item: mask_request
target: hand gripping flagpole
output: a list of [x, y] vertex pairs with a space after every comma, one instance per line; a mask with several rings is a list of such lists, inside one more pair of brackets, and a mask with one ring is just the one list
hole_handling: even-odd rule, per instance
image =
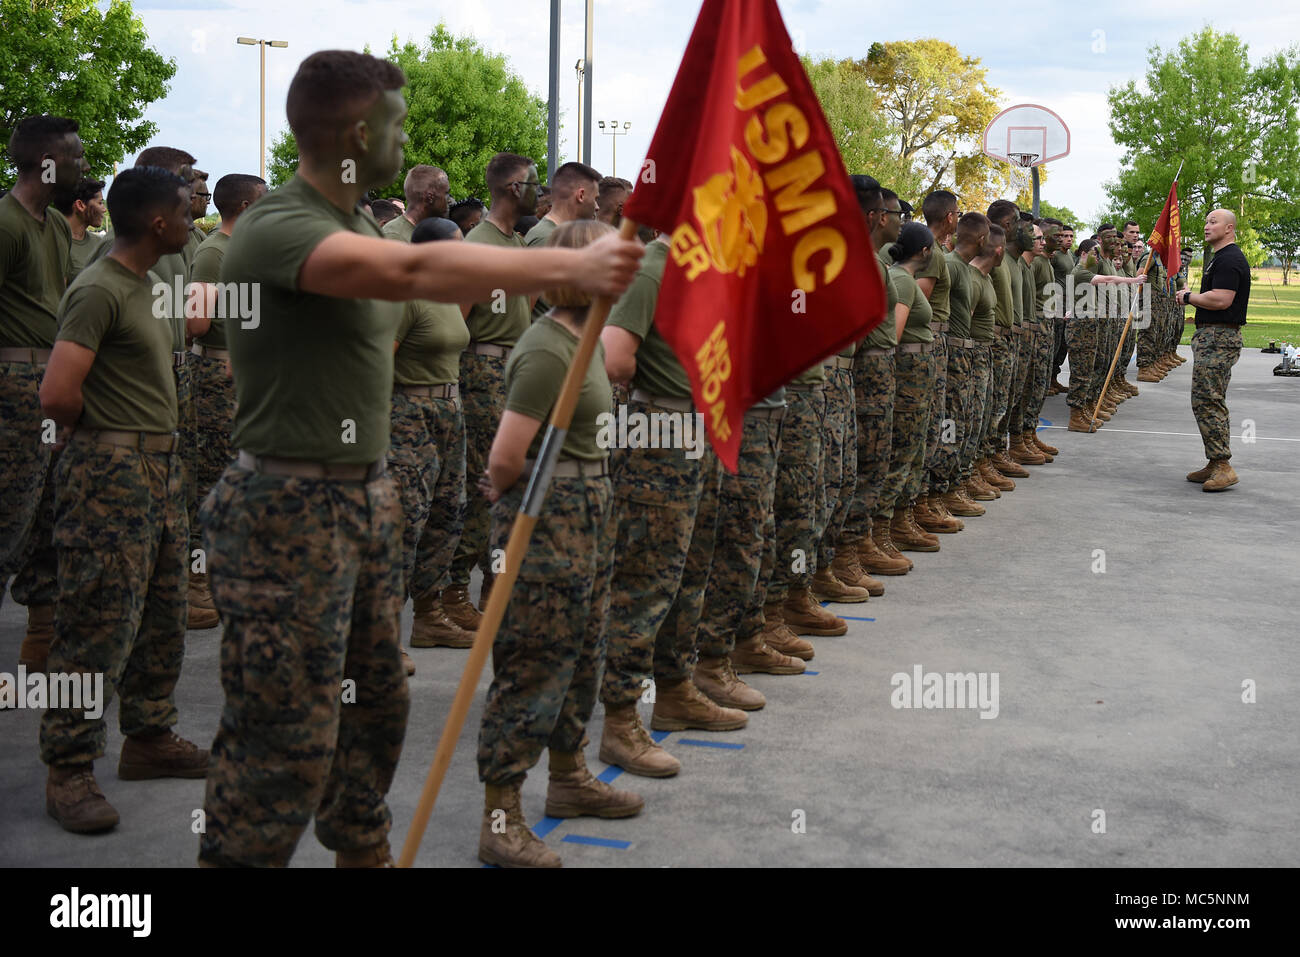
[[[398, 863], [399, 868], [412, 866], [469, 710], [486, 660], [500, 626], [512, 590], [537, 521], [598, 340], [612, 304], [610, 297], [598, 296], [593, 300], [576, 353], [569, 367], [542, 443], [533, 473], [529, 480], [506, 546], [504, 568], [495, 581], [459, 684]], [[625, 241], [635, 237], [638, 224], [624, 217], [619, 234]]]

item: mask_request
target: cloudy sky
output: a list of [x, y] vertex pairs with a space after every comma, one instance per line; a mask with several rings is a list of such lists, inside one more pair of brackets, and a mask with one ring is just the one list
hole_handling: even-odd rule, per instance
[[[1070, 3], [902, 2], [885, 4], [855, 0], [779, 0], [796, 48], [815, 56], [864, 57], [872, 42], [934, 37], [956, 44], [963, 54], [980, 58], [1005, 105], [1035, 101], [1063, 116], [1072, 131], [1072, 155], [1053, 164], [1042, 198], [1088, 217], [1103, 206], [1102, 183], [1116, 175], [1122, 154], [1108, 135], [1107, 88], [1144, 76], [1150, 46], [1167, 49], [1206, 24], [1239, 34], [1249, 45], [1252, 61], [1300, 41], [1300, 18], [1290, 3], [1235, 5], [1200, 0]], [[215, 180], [225, 173], [258, 171], [258, 49], [234, 42], [239, 35], [289, 41], [288, 49], [267, 49], [267, 143], [285, 126], [283, 106], [288, 85], [299, 62], [314, 50], [333, 48], [387, 50], [391, 37], [421, 39], [442, 19], [454, 33], [472, 33], [488, 50], [503, 53], [533, 92], [545, 97], [548, 73], [549, 0], [276, 0], [135, 0], [153, 45], [179, 65], [168, 96], [146, 111], [159, 130], [156, 143], [188, 148]], [[595, 0], [594, 118], [633, 124], [618, 145], [618, 172], [629, 178], [644, 156], [699, 9], [699, 0]], [[564, 0], [561, 61], [562, 158], [574, 159], [578, 83], [573, 68], [583, 53], [583, 0]], [[611, 172], [610, 137], [596, 134], [591, 162], [604, 173]]]

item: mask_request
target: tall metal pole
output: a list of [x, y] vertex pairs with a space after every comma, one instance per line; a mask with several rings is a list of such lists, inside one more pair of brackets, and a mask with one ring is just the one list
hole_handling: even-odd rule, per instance
[[593, 52], [594, 40], [593, 0], [586, 0], [585, 21], [584, 89], [585, 110], [582, 120], [583, 133], [581, 162], [591, 165], [592, 115]]
[[1032, 215], [1037, 219], [1040, 215], [1039, 209], [1040, 203], [1040, 185], [1039, 170], [1037, 166], [1033, 166], [1031, 171], [1032, 175]]
[[265, 58], [266, 40], [259, 40], [260, 66], [260, 135], [259, 139], [260, 177], [264, 181], [266, 177], [265, 164]]
[[550, 44], [548, 98], [547, 176], [548, 180], [552, 177], [559, 164], [558, 141], [559, 87], [560, 28], [561, 18], [561, 0], [551, 0], [550, 25]]

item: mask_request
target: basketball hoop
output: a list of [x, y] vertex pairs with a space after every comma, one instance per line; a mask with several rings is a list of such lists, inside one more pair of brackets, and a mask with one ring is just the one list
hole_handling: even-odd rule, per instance
[[1008, 158], [1013, 162], [1023, 168], [1028, 168], [1033, 166], [1040, 155], [1036, 153], [1013, 152], [1007, 154]]
[[1032, 185], [1032, 209], [1035, 217], [1039, 210], [1039, 180], [1038, 167], [1068, 155], [1070, 151], [1070, 133], [1064, 121], [1052, 110], [1036, 104], [1020, 104], [1005, 109], [992, 119], [984, 130], [982, 148], [984, 153], [990, 157], [1029, 171]]

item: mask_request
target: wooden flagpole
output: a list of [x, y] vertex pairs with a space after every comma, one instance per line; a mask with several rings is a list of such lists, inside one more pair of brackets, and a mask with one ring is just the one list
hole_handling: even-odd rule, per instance
[[[500, 625], [538, 517], [588, 369], [612, 303], [608, 297], [598, 296], [593, 300], [576, 353], [568, 370], [546, 431], [533, 473], [529, 480], [507, 544], [503, 570], [497, 576], [459, 684], [398, 863], [399, 868], [412, 866], [474, 696], [482, 671]], [[628, 241], [636, 236], [637, 224], [624, 217], [619, 234]]]

